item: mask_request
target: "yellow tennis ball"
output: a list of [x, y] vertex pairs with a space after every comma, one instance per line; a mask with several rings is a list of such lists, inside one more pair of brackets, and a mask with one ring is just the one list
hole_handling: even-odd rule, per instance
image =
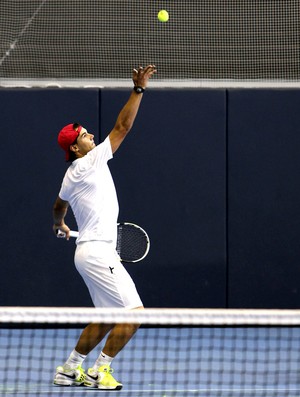
[[169, 18], [169, 16], [168, 11], [164, 10], [161, 10], [159, 11], [157, 16], [159, 21], [162, 22], [167, 22]]

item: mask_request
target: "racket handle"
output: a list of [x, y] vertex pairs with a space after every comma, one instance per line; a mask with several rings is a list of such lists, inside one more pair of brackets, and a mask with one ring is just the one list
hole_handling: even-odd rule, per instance
[[[64, 238], [66, 237], [66, 233], [62, 232], [64, 231], [58, 230], [57, 233], [57, 238]], [[70, 231], [70, 237], [72, 237], [77, 238], [79, 234], [77, 231]]]

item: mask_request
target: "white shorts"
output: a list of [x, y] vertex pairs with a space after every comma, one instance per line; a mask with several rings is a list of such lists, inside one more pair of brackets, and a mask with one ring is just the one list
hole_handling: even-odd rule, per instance
[[112, 244], [101, 241], [91, 241], [87, 242], [82, 242], [78, 244], [75, 253], [75, 265], [78, 271], [84, 280], [89, 290], [91, 298], [95, 307], [108, 307], [132, 309], [143, 306], [143, 304], [136, 289], [134, 282], [120, 261], [120, 258]]

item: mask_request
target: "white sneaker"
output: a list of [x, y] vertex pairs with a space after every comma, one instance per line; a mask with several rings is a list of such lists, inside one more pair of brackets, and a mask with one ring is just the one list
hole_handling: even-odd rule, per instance
[[81, 366], [79, 366], [75, 369], [66, 369], [62, 366], [58, 366], [60, 367], [57, 367], [56, 372], [54, 379], [54, 384], [62, 386], [79, 386], [83, 385], [86, 377], [84, 370]]

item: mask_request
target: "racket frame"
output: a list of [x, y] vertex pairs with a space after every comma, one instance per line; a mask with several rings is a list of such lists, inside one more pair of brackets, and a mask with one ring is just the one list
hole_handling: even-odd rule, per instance
[[[121, 261], [127, 262], [134, 263], [141, 261], [148, 255], [150, 248], [150, 240], [148, 235], [146, 231], [141, 227], [140, 226], [133, 223], [127, 222], [123, 222], [121, 223], [117, 223], [118, 227], [122, 225], [129, 225], [138, 229], [143, 233], [146, 239], [147, 244], [146, 249], [143, 256], [139, 258], [136, 260], [126, 261], [121, 259]], [[65, 238], [67, 234], [59, 229], [58, 229], [56, 234], [57, 238]], [[79, 234], [79, 232], [78, 231], [70, 230], [69, 235], [73, 238], [78, 238]]]

